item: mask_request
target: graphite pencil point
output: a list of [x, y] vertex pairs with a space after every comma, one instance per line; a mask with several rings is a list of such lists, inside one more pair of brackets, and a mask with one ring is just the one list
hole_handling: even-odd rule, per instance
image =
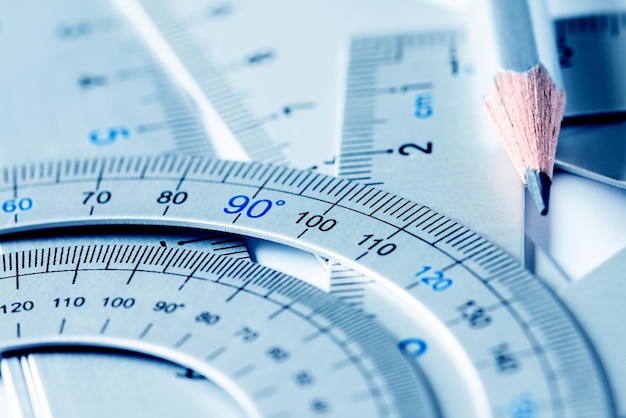
[[[547, 214], [549, 193], [561, 123], [565, 107], [565, 93], [561, 87], [555, 48], [551, 41], [552, 23], [548, 17], [545, 5], [539, 1], [519, 0], [476, 0], [472, 2], [474, 13], [473, 26], [481, 47], [485, 52], [484, 74], [489, 85], [484, 98], [485, 109], [517, 172], [530, 191], [542, 214]], [[540, 39], [534, 38], [537, 33]]]
[[551, 179], [545, 172], [541, 172], [533, 169], [528, 169], [525, 173], [524, 180], [530, 194], [537, 207], [542, 215], [546, 215], [548, 213], [549, 205], [549, 195], [551, 184]]
[[[546, 215], [550, 181], [552, 176], [560, 126], [565, 106], [565, 93], [555, 85], [543, 65], [539, 64], [526, 73], [520, 73], [508, 71], [498, 73], [495, 78], [494, 88], [485, 100], [487, 112], [516, 170], [529, 189], [542, 214]], [[533, 179], [534, 185], [529, 184], [529, 179]], [[538, 174], [529, 176], [529, 172]]]

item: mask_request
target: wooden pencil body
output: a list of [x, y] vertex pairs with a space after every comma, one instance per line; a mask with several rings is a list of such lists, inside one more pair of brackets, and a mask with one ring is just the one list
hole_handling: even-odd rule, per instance
[[548, 36], [551, 32], [551, 23], [546, 14], [545, 5], [541, 0], [472, 0], [471, 18], [476, 50], [481, 51], [479, 72], [483, 77], [485, 110], [522, 180], [528, 187], [542, 214], [547, 213], [549, 193], [559, 132], [565, 105], [565, 95], [560, 85], [553, 38], [540, 40], [535, 35]]

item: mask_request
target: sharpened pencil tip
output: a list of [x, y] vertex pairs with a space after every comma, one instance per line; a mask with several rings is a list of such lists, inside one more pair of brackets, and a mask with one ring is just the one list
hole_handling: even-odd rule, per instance
[[551, 178], [544, 172], [532, 169], [527, 169], [525, 172], [525, 182], [531, 196], [542, 215], [546, 215], [548, 213], [549, 201], [549, 196], [551, 184]]

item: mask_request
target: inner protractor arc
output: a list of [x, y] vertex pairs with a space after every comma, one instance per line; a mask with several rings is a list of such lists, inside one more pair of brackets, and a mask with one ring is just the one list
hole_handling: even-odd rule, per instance
[[[3, 303], [23, 305], [18, 311], [0, 318], [4, 323], [0, 337], [5, 351], [23, 347], [78, 344], [120, 347], [159, 355], [159, 350], [192, 360], [207, 377], [222, 373], [237, 384], [263, 416], [287, 412], [294, 416], [306, 416], [322, 409], [335, 417], [358, 411], [361, 416], [409, 416], [416, 411], [425, 416], [438, 416], [428, 385], [395, 347], [388, 335], [362, 314], [309, 285], [280, 273], [243, 260], [188, 250], [167, 251], [163, 248], [136, 246], [122, 256], [105, 245], [27, 250], [3, 256]], [[87, 301], [74, 310], [53, 303], [61, 293], [71, 298], [80, 297]], [[307, 371], [317, 384], [301, 388], [297, 376]], [[161, 306], [163, 301], [178, 303], [179, 309], [168, 314]], [[243, 366], [251, 369], [244, 378], [236, 379]], [[271, 394], [258, 394], [269, 385]]]
[[[312, 251], [339, 261], [367, 275], [396, 293], [398, 300], [415, 308], [428, 309], [453, 333], [472, 359], [491, 400], [494, 414], [513, 408], [540, 408], [555, 415], [589, 411], [610, 416], [613, 405], [601, 365], [587, 339], [575, 320], [547, 287], [524, 270], [509, 256], [461, 225], [420, 205], [374, 188], [305, 171], [255, 163], [238, 163], [196, 158], [167, 158], [107, 159], [52, 163], [21, 168], [16, 178], [5, 169], [3, 197], [12, 198], [14, 190], [27, 191], [35, 205], [4, 231], [88, 223], [148, 223], [209, 228], [269, 239]], [[90, 217], [76, 201], [60, 200], [56, 196], [80, 196], [83, 189], [94, 182], [102, 165], [101, 181], [116, 196], [134, 196], [130, 202], [120, 198], [100, 208]], [[188, 203], [179, 205], [164, 216], [155, 200], [163, 190], [181, 182], [189, 197]], [[312, 230], [297, 238], [304, 228], [297, 221], [306, 213], [336, 220], [336, 226], [327, 230]], [[454, 285], [438, 292], [432, 286], [451, 276]], [[433, 275], [420, 276], [427, 266]], [[364, 257], [364, 244], [368, 248], [377, 243]]]

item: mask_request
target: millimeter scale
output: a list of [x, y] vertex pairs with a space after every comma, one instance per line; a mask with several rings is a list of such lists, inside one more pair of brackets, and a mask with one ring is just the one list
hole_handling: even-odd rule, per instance
[[[119, 150], [113, 158], [74, 148], [72, 156], [93, 155], [87, 158], [45, 160], [8, 167], [0, 173], [3, 226], [3, 287], [0, 320], [4, 320], [1, 369], [5, 395], [17, 416], [133, 416], [164, 413], [166, 405], [189, 416], [203, 416], [212, 403], [216, 416], [370, 416], [616, 416], [622, 398], [614, 388], [615, 379], [577, 319], [550, 288], [521, 268], [518, 262], [460, 222], [396, 194], [359, 182], [276, 165], [231, 162], [195, 157], [133, 157], [134, 151]], [[270, 240], [316, 253], [332, 265], [331, 295], [247, 260], [240, 240], [205, 231], [214, 230]], [[419, 94], [438, 94], [421, 102], [424, 113], [432, 102], [440, 113], [439, 89], [416, 88], [398, 69], [390, 68], [388, 88], [408, 86], [404, 99], [412, 116], [417, 110]], [[436, 157], [449, 146], [426, 135], [385, 148], [393, 149], [394, 158]], [[447, 69], [464, 50], [460, 31], [437, 32]], [[186, 128], [167, 118], [169, 125], [147, 153], [186, 153], [171, 127]], [[202, 4], [203, 15], [220, 22], [246, 6], [246, 2]], [[180, 100], [178, 111], [196, 127], [206, 124], [175, 80], [169, 87]], [[245, 57], [254, 64], [282, 56], [268, 47]], [[289, 112], [318, 110], [319, 102], [294, 101]], [[104, 133], [116, 145], [128, 144], [122, 134]], [[73, 136], [90, 142], [90, 124]], [[137, 97], [156, 99], [152, 89], [138, 90]], [[73, 371], [78, 364], [96, 372], [85, 376]], [[112, 398], [94, 396], [90, 385]], [[154, 395], [173, 402], [150, 402]], [[472, 67], [459, 67], [470, 78]], [[123, 382], [128, 391], [112, 389]], [[431, 175], [444, 177], [448, 171], [441, 170]], [[407, 122], [390, 120], [390, 127]], [[385, 36], [366, 39], [401, 39]]]

